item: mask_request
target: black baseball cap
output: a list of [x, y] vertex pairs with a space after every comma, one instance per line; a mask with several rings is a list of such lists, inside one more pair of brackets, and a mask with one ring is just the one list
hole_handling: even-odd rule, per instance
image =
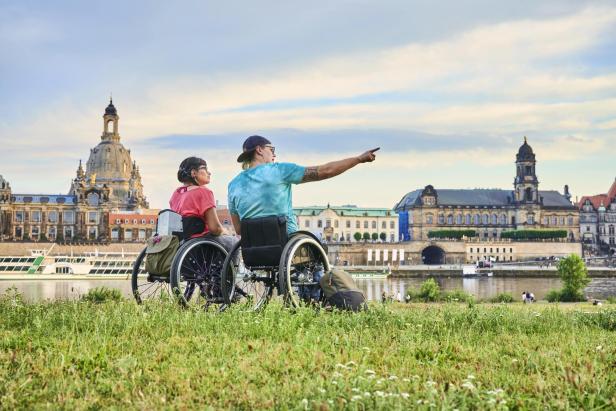
[[247, 160], [250, 154], [259, 146], [264, 146], [269, 144], [271, 145], [270, 141], [264, 137], [258, 135], [254, 135], [249, 137], [244, 141], [243, 146], [243, 152], [237, 157], [237, 162], [241, 163]]

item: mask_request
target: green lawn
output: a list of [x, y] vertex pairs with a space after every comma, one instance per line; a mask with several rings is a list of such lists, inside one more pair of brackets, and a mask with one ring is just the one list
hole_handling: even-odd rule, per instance
[[0, 408], [63, 408], [72, 409], [125, 408], [300, 409], [454, 409], [539, 409], [544, 408], [613, 409], [616, 405], [616, 310], [610, 305], [594, 310], [590, 305], [532, 305], [448, 304], [374, 305], [369, 312], [358, 314], [319, 312], [306, 308], [294, 313], [272, 304], [263, 313], [251, 314], [233, 310], [220, 314], [180, 309], [171, 304], [135, 305], [132, 301], [98, 304], [81, 302], [23, 303], [18, 296], [0, 296]]

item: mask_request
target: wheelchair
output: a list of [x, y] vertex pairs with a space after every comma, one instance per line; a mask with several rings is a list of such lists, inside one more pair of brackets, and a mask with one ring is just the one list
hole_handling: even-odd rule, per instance
[[253, 311], [262, 309], [275, 294], [281, 298], [286, 306], [294, 308], [304, 303], [315, 302], [310, 297], [320, 293], [320, 286], [314, 273], [330, 271], [330, 266], [326, 249], [311, 232], [299, 231], [287, 236], [287, 223], [284, 215], [241, 220], [241, 239], [228, 254], [222, 267], [222, 291], [225, 307], [231, 304], [241, 304], [246, 308]]
[[223, 245], [214, 239], [207, 236], [203, 237], [191, 238], [192, 234], [202, 232], [204, 228], [203, 221], [196, 217], [187, 217], [183, 218], [178, 214], [170, 210], [162, 210], [159, 214], [156, 230], [157, 235], [173, 235], [179, 238], [180, 245], [172, 260], [170, 272], [166, 275], [157, 275], [146, 272], [145, 265], [147, 247], [142, 250], [133, 265], [131, 276], [131, 285], [133, 296], [138, 304], [151, 300], [162, 300], [177, 301], [182, 307], [197, 306], [207, 308], [214, 305], [224, 310], [224, 300], [221, 290], [221, 274], [224, 261], [229, 254]]

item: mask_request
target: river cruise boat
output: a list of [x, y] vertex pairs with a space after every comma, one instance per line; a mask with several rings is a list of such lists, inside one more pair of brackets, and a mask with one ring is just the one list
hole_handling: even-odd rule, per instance
[[72, 255], [49, 255], [49, 250], [31, 250], [29, 256], [0, 256], [0, 279], [3, 274], [44, 275], [60, 274], [65, 275], [78, 275], [127, 276], [131, 274], [133, 264], [139, 254], [128, 252], [100, 252], [96, 251]]

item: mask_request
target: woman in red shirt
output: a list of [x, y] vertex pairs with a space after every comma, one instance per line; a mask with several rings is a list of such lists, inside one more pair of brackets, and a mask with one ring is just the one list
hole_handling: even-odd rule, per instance
[[236, 241], [233, 237], [226, 235], [225, 231], [216, 214], [216, 204], [213, 193], [206, 186], [210, 181], [211, 174], [208, 170], [206, 161], [197, 157], [188, 157], [180, 164], [177, 176], [178, 179], [183, 185], [176, 189], [173, 193], [170, 200], [170, 209], [184, 217], [199, 217], [204, 223], [204, 231], [199, 233], [194, 234], [190, 237], [192, 238], [208, 235], [216, 236], [216, 239], [220, 241], [226, 249], [230, 249]]

